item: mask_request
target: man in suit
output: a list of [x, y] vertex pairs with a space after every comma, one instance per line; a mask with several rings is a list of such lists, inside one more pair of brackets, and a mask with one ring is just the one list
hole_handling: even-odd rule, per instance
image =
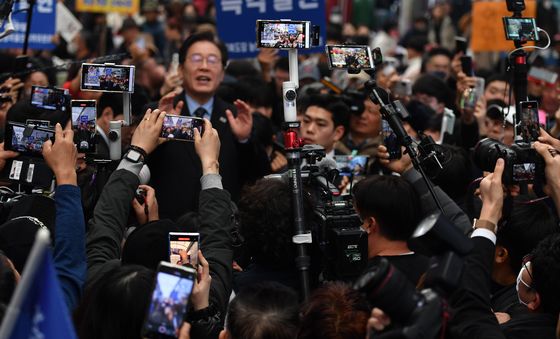
[[[224, 76], [224, 69], [228, 59], [226, 47], [209, 32], [191, 35], [183, 44], [179, 53], [179, 70], [183, 76], [183, 91], [179, 94], [173, 93], [161, 99], [159, 108], [167, 112], [187, 116], [196, 116], [210, 120], [220, 137], [221, 147], [219, 159], [220, 173], [223, 179], [224, 188], [230, 192], [234, 201], [238, 199], [241, 186], [246, 182], [257, 177], [261, 174], [251, 172], [255, 151], [250, 140], [252, 125], [252, 117], [247, 104], [238, 99], [232, 106], [214, 95]], [[152, 175], [151, 184], [158, 194], [157, 198], [160, 203], [160, 215], [164, 217], [175, 218], [197, 207], [196, 194], [200, 188], [199, 178], [202, 170], [200, 162], [195, 154], [193, 144], [188, 142], [171, 141], [164, 144], [150, 156], [148, 162]]]

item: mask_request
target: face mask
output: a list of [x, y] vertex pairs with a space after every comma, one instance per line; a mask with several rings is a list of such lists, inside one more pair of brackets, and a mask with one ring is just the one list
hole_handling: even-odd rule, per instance
[[71, 42], [67, 44], [67, 52], [72, 55], [75, 55], [78, 49], [77, 43]]
[[435, 72], [430, 72], [430, 74], [443, 80], [445, 80], [447, 76], [447, 73], [439, 71], [433, 71]]
[[518, 297], [519, 303], [523, 304], [524, 306], [528, 306], [528, 303], [522, 300], [520, 296], [519, 295], [519, 287], [520, 283], [521, 283], [527, 287], [529, 289], [531, 289], [531, 286], [524, 281], [523, 280], [522, 275], [524, 270], [528, 268], [530, 266], [530, 262], [527, 262], [521, 269], [516, 279], [516, 290], [518, 294]]

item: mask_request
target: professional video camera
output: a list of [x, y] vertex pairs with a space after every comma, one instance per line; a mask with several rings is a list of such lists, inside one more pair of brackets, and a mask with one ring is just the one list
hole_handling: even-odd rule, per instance
[[302, 157], [307, 161], [302, 170], [302, 183], [307, 186], [311, 194], [314, 205], [315, 217], [312, 228], [313, 238], [321, 257], [321, 265], [322, 279], [329, 280], [343, 280], [350, 281], [357, 277], [364, 269], [367, 261], [367, 235], [361, 228], [361, 220], [354, 209], [349, 195], [342, 197], [334, 183], [337, 179], [339, 174], [335, 162], [329, 159], [324, 159], [325, 151], [320, 145], [305, 145], [302, 149]]
[[413, 248], [423, 253], [432, 255], [428, 271], [425, 276], [422, 290], [418, 291], [409, 280], [384, 257], [377, 257], [370, 262], [367, 269], [355, 282], [353, 287], [365, 295], [371, 307], [377, 307], [384, 311], [391, 319], [393, 325], [391, 330], [377, 334], [374, 338], [420, 338], [425, 339], [436, 338], [445, 327], [445, 323], [449, 315], [446, 306], [445, 298], [449, 295], [458, 287], [463, 268], [463, 261], [462, 257], [471, 251], [472, 245], [469, 239], [442, 214], [436, 213], [425, 218], [417, 227], [410, 241]]
[[474, 161], [482, 170], [493, 171], [497, 158], [503, 158], [505, 162], [505, 167], [502, 179], [506, 185], [511, 184], [543, 183], [545, 179], [544, 174], [544, 161], [532, 147], [533, 142], [538, 140], [539, 132], [538, 103], [534, 101], [527, 101], [528, 60], [525, 48], [533, 48], [546, 49], [538, 46], [522, 46], [528, 41], [539, 41], [539, 31], [544, 31], [537, 27], [534, 18], [524, 18], [521, 13], [525, 8], [524, 0], [507, 0], [507, 9], [513, 13], [513, 17], [503, 17], [506, 39], [514, 42], [516, 48], [509, 54], [509, 65], [513, 73], [513, 81], [512, 86], [516, 100], [515, 111], [513, 122], [515, 139], [514, 144], [510, 147], [502, 144], [498, 141], [489, 139], [483, 139], [475, 146]]

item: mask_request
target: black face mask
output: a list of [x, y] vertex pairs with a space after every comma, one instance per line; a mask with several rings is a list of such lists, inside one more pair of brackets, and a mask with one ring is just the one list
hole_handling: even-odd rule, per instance
[[440, 71], [433, 71], [435, 72], [430, 72], [430, 74], [441, 79], [445, 81], [447, 77], [447, 73]]

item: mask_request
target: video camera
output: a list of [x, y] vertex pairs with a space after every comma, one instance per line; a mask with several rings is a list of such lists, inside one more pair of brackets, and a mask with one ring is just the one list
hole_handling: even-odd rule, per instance
[[459, 285], [463, 267], [463, 256], [469, 253], [472, 249], [472, 243], [463, 233], [444, 216], [439, 213], [430, 215], [420, 222], [409, 242], [411, 247], [416, 251], [432, 256], [430, 260], [429, 269], [424, 278], [422, 290], [418, 291], [403, 273], [391, 265], [388, 259], [383, 257], [374, 258], [370, 263], [367, 270], [355, 281], [353, 288], [364, 294], [371, 306], [380, 308], [390, 317], [393, 325], [391, 330], [376, 334], [375, 338], [436, 338], [445, 327], [448, 314], [445, 300]]

